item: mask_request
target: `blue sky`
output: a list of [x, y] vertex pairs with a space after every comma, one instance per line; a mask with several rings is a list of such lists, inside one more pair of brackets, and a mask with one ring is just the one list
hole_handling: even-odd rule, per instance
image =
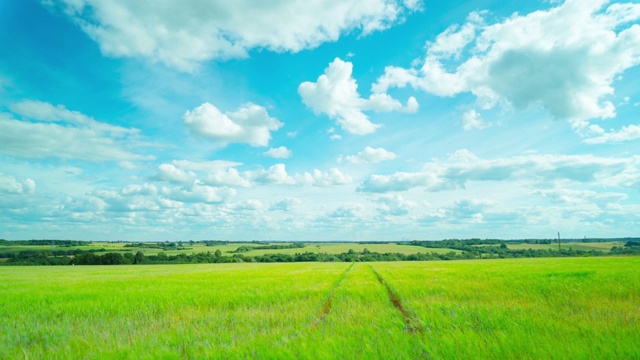
[[0, 239], [53, 238], [97, 240], [385, 240], [461, 238], [552, 238], [559, 230], [564, 238], [637, 236], [640, 229], [640, 67], [640, 3], [596, 0], [552, 1], [468, 1], [453, 6], [418, 0], [228, 1], [0, 0]]

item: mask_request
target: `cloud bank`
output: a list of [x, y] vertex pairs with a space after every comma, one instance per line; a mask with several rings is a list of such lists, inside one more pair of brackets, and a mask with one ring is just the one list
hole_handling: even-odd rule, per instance
[[364, 35], [387, 28], [404, 20], [404, 14], [418, 9], [420, 5], [417, 1], [383, 0], [339, 0], [317, 1], [293, 0], [272, 2], [256, 1], [185, 1], [181, 2], [161, 1], [152, 2], [119, 0], [53, 0], [46, 3], [64, 13], [98, 44], [104, 54], [117, 57], [143, 57], [183, 71], [196, 71], [202, 62], [213, 59], [241, 58], [248, 56], [248, 52], [254, 49], [265, 49], [278, 52], [295, 52], [316, 47], [325, 42], [338, 40], [341, 35], [354, 31]]

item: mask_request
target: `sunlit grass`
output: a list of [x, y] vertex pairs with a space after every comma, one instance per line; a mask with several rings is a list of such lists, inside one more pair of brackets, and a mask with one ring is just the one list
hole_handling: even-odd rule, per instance
[[247, 256], [258, 256], [266, 254], [292, 254], [308, 252], [334, 254], [338, 254], [345, 253], [351, 250], [359, 253], [364, 251], [365, 249], [371, 252], [384, 253], [401, 253], [407, 255], [421, 253], [428, 253], [432, 252], [439, 253], [447, 253], [452, 252], [459, 253], [462, 251], [443, 248], [427, 248], [419, 246], [390, 243], [378, 244], [344, 243], [308, 243], [304, 248], [282, 249], [261, 249], [253, 250], [242, 253]]
[[[475, 358], [561, 358], [640, 358], [640, 257], [623, 258], [566, 258], [425, 262], [357, 263], [229, 264], [121, 266], [0, 267], [0, 358], [59, 359], [88, 358], [218, 358], [223, 359], [248, 358], [309, 359], [344, 358]], [[404, 310], [400, 310], [390, 302], [390, 291], [400, 300]], [[414, 325], [407, 326], [408, 317]]]
[[409, 358], [416, 358], [421, 354], [422, 350], [420, 339], [407, 333], [403, 316], [390, 303], [386, 289], [380, 284], [367, 264], [357, 263], [335, 290], [331, 308], [328, 314], [299, 341], [293, 344], [297, 358], [359, 358], [363, 359], [376, 358], [380, 359]]
[[[609, 252], [614, 245], [620, 247], [624, 246], [624, 242], [595, 242], [591, 243], [573, 242], [566, 242], [568, 243], [561, 242], [561, 248], [567, 250], [569, 249], [589, 251], [594, 250], [606, 252]], [[512, 244], [510, 243], [507, 245], [509, 249], [518, 250], [524, 249], [541, 250], [558, 250], [558, 243], [548, 244], [532, 244], [524, 243]]]
[[404, 301], [418, 316], [425, 330], [424, 336], [428, 354], [435, 357], [544, 358], [638, 358], [640, 354], [640, 276], [640, 258], [566, 258], [562, 259], [536, 259], [518, 260], [375, 264], [376, 268], [390, 279]]
[[287, 344], [286, 339], [304, 330], [313, 321], [324, 298], [333, 282], [349, 264], [300, 264], [186, 265], [95, 267], [20, 267], [0, 269], [0, 357], [19, 358], [26, 354], [30, 358], [68, 357], [110, 358], [125, 355], [132, 358], [151, 358], [194, 355], [251, 357], [256, 349], [276, 349]]

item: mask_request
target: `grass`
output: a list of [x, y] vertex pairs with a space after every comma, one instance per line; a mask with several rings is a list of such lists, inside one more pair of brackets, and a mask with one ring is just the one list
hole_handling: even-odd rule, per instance
[[432, 252], [441, 253], [447, 253], [452, 251], [459, 254], [462, 251], [443, 248], [428, 248], [417, 246], [391, 243], [379, 244], [341, 243], [309, 243], [304, 248], [284, 249], [263, 249], [253, 250], [242, 253], [247, 256], [257, 256], [267, 254], [292, 254], [308, 252], [335, 254], [345, 253], [352, 249], [357, 252], [361, 252], [366, 249], [372, 252], [385, 253], [401, 253], [406, 255], [420, 253], [428, 253]]
[[564, 258], [560, 259], [542, 259], [424, 263], [387, 263], [374, 266], [385, 276], [390, 279], [404, 302], [416, 313], [425, 331], [426, 352], [433, 358], [475, 358], [479, 357], [498, 358], [636, 358], [640, 355], [640, 281], [640, 258]]
[[[568, 242], [566, 243], [562, 242], [561, 245], [563, 249], [583, 250], [588, 251], [594, 250], [606, 252], [609, 252], [614, 245], [620, 247], [624, 246], [624, 242], [595, 242], [591, 243], [573, 242]], [[509, 244], [507, 245], [509, 249], [519, 250], [520, 249], [545, 250], [558, 250], [558, 243], [550, 244], [532, 244], [522, 243], [520, 244]]]
[[[182, 245], [188, 249], [178, 250], [164, 250], [160, 248], [150, 248], [124, 247], [125, 243], [94, 242], [90, 245], [69, 247], [37, 245], [13, 246], [0, 246], [0, 254], [30, 250], [36, 251], [49, 250], [94, 250], [105, 249], [94, 253], [101, 255], [108, 252], [129, 252], [134, 253], [140, 251], [147, 255], [156, 255], [161, 252], [170, 255], [202, 253], [220, 251], [226, 255], [230, 255], [240, 246], [256, 247], [265, 245], [265, 243], [231, 243], [222, 245], [208, 246], [196, 243], [192, 245], [186, 242]], [[460, 250], [441, 248], [428, 248], [417, 246], [391, 243], [375, 244], [345, 243], [306, 243], [305, 248], [279, 249], [261, 249], [242, 252], [243, 256], [258, 256], [268, 254], [292, 254], [309, 252], [335, 254], [346, 253], [351, 249], [357, 252], [362, 252], [365, 248], [372, 252], [385, 253], [395, 253], [410, 254], [434, 252], [438, 253], [461, 252]], [[286, 245], [290, 243], [276, 243], [280, 245]]]
[[609, 257], [605, 258], [562, 258], [429, 262], [357, 263], [217, 264], [187, 265], [34, 267], [0, 267], [0, 358], [108, 359], [113, 358], [225, 358], [264, 358], [303, 359], [343, 358], [545, 358], [563, 359], [586, 358], [640, 358], [640, 257]]

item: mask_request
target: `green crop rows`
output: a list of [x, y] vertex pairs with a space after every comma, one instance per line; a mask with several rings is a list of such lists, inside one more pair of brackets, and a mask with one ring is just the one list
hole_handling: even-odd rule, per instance
[[382, 358], [519, 358], [640, 358], [640, 257], [616, 258], [572, 258], [429, 262], [361, 263], [225, 264], [136, 266], [0, 267], [0, 359], [142, 358], [293, 358]]

